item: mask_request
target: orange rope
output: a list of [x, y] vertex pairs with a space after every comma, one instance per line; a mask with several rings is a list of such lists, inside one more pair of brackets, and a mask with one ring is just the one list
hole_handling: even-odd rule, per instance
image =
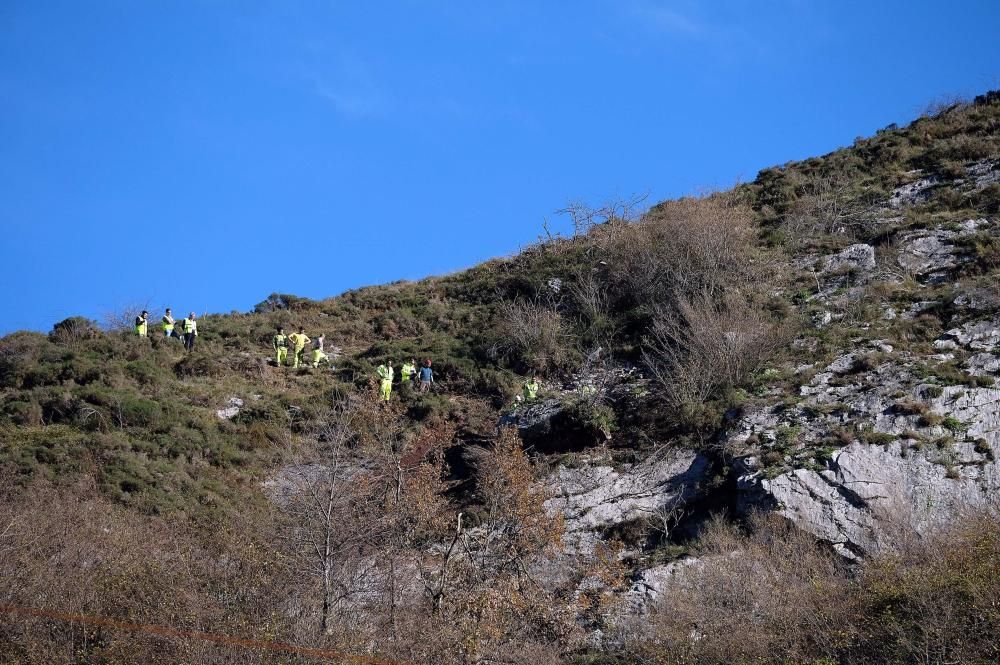
[[67, 613], [10, 605], [0, 605], [0, 613], [27, 616], [152, 634], [170, 638], [205, 641], [225, 645], [302, 655], [352, 665], [411, 665], [398, 661], [392, 661], [374, 657], [353, 655], [329, 650], [297, 646], [284, 643], [240, 638], [207, 632], [176, 629], [168, 626], [128, 622], [104, 617]]

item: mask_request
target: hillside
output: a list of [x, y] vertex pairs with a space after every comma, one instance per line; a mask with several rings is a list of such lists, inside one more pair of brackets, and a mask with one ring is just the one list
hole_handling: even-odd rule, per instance
[[[576, 231], [453, 275], [358, 289], [321, 302], [274, 293], [248, 313], [207, 315], [193, 353], [155, 333], [147, 340], [78, 317], [61, 321], [47, 334], [18, 331], [0, 342], [0, 603], [411, 662], [772, 663], [998, 662], [1000, 626], [1000, 462], [1000, 185], [1000, 93], [993, 91], [819, 157], [762, 170], [754, 181], [707, 197], [664, 201], [640, 212], [637, 201], [569, 211]], [[315, 662], [313, 657], [6, 612], [0, 615], [0, 663]], [[320, 334], [341, 351], [331, 367], [277, 367], [270, 342], [278, 326]], [[398, 384], [388, 407], [378, 403], [375, 367], [431, 357], [437, 383], [427, 395]], [[515, 406], [525, 379], [536, 372], [542, 385], [538, 400]]]

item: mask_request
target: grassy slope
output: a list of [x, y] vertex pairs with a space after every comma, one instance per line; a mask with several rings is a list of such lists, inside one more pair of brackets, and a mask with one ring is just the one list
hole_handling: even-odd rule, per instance
[[[532, 247], [514, 258], [494, 260], [452, 276], [361, 289], [319, 302], [276, 294], [259, 305], [254, 313], [206, 316], [197, 351], [186, 356], [176, 342], [95, 331], [79, 320], [48, 335], [20, 331], [0, 341], [0, 464], [24, 478], [38, 473], [65, 480], [81, 473], [92, 474], [109, 497], [149, 512], [231, 505], [257, 494], [246, 490], [268, 470], [288, 459], [301, 439], [323, 421], [332, 401], [373, 390], [373, 367], [384, 358], [434, 357], [439, 393], [426, 397], [403, 395], [414, 428], [439, 417], [454, 420], [467, 432], [488, 432], [500, 408], [509, 401], [532, 361], [518, 353], [498, 354], [497, 310], [501, 301], [549, 298], [546, 281], [559, 276], [566, 294], [602, 261], [601, 246], [590, 235]], [[904, 128], [891, 128], [828, 155], [762, 171], [754, 182], [739, 187], [733, 194], [751, 206], [757, 218], [761, 247], [780, 257], [835, 249], [853, 242], [886, 243], [903, 230], [999, 213], [1000, 184], [969, 195], [948, 187], [933, 190], [929, 199], [888, 224], [871, 210], [873, 203], [887, 199], [892, 189], [927, 174], [960, 174], [968, 162], [1000, 156], [1000, 103], [995, 98], [921, 119]], [[270, 337], [278, 324], [291, 328], [302, 324], [310, 334], [325, 331], [329, 344], [342, 346], [346, 355], [336, 362], [338, 371], [277, 369], [268, 365]], [[642, 302], [621, 293], [610, 302], [613, 349], [618, 359], [635, 361], [650, 317]], [[544, 368], [552, 380], [575, 369], [584, 353], [603, 339], [569, 294], [560, 305], [568, 312], [566, 354]], [[970, 278], [979, 278], [998, 268], [1000, 241], [985, 235], [969, 243], [976, 257]], [[770, 304], [794, 319], [811, 282], [793, 272], [781, 303]], [[247, 405], [234, 421], [219, 420], [214, 413], [233, 395], [246, 399]], [[834, 349], [841, 338], [824, 332], [824, 342]]]

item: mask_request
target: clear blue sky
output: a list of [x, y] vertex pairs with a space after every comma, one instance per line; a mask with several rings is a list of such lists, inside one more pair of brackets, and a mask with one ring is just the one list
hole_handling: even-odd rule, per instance
[[45, 329], [68, 315], [100, 316], [130, 303], [173, 306], [174, 312], [247, 310], [274, 291], [322, 298], [353, 287], [447, 272], [515, 251], [539, 236], [543, 219], [571, 201], [595, 202], [645, 191], [652, 201], [751, 179], [765, 166], [827, 152], [893, 122], [906, 122], [932, 100], [1000, 87], [1000, 1], [715, 1], [619, 0], [440, 2], [429, 0], [396, 2], [0, 0], [0, 243], [5, 295], [0, 330]]

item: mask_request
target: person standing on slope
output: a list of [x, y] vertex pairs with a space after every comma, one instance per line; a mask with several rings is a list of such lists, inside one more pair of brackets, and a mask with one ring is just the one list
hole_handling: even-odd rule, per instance
[[417, 369], [415, 361], [412, 359], [408, 361], [405, 361], [401, 368], [400, 374], [401, 380], [401, 387], [408, 383], [412, 383], [416, 375]]
[[288, 337], [285, 335], [283, 327], [279, 327], [276, 333], [272, 339], [272, 347], [276, 355], [277, 366], [280, 367], [286, 364], [288, 348]]
[[189, 352], [193, 350], [198, 333], [196, 317], [196, 313], [192, 312], [182, 322], [182, 328], [184, 336], [184, 343], [185, 349]]
[[425, 393], [429, 391], [431, 385], [434, 381], [433, 372], [431, 368], [432, 362], [430, 359], [426, 359], [419, 372], [419, 378], [420, 384], [419, 389], [421, 393]]
[[176, 323], [170, 308], [166, 308], [165, 313], [161, 320], [162, 324], [162, 328], [164, 332], [164, 337], [169, 338], [175, 336], [175, 327]]
[[140, 315], [135, 318], [135, 332], [140, 337], [147, 337], [148, 329], [148, 312], [144, 309]]
[[293, 368], [298, 368], [303, 359], [304, 351], [307, 344], [311, 341], [304, 331], [304, 327], [300, 327], [298, 331], [289, 336], [289, 340], [294, 344], [293, 357]]
[[394, 377], [394, 370], [390, 359], [377, 368], [377, 375], [380, 381], [380, 394], [383, 402], [388, 403], [390, 399], [392, 388], [392, 381]]
[[312, 354], [312, 366], [316, 369], [321, 362], [325, 360], [329, 365], [328, 355], [324, 353], [325, 335], [321, 334], [314, 341], [314, 346]]

